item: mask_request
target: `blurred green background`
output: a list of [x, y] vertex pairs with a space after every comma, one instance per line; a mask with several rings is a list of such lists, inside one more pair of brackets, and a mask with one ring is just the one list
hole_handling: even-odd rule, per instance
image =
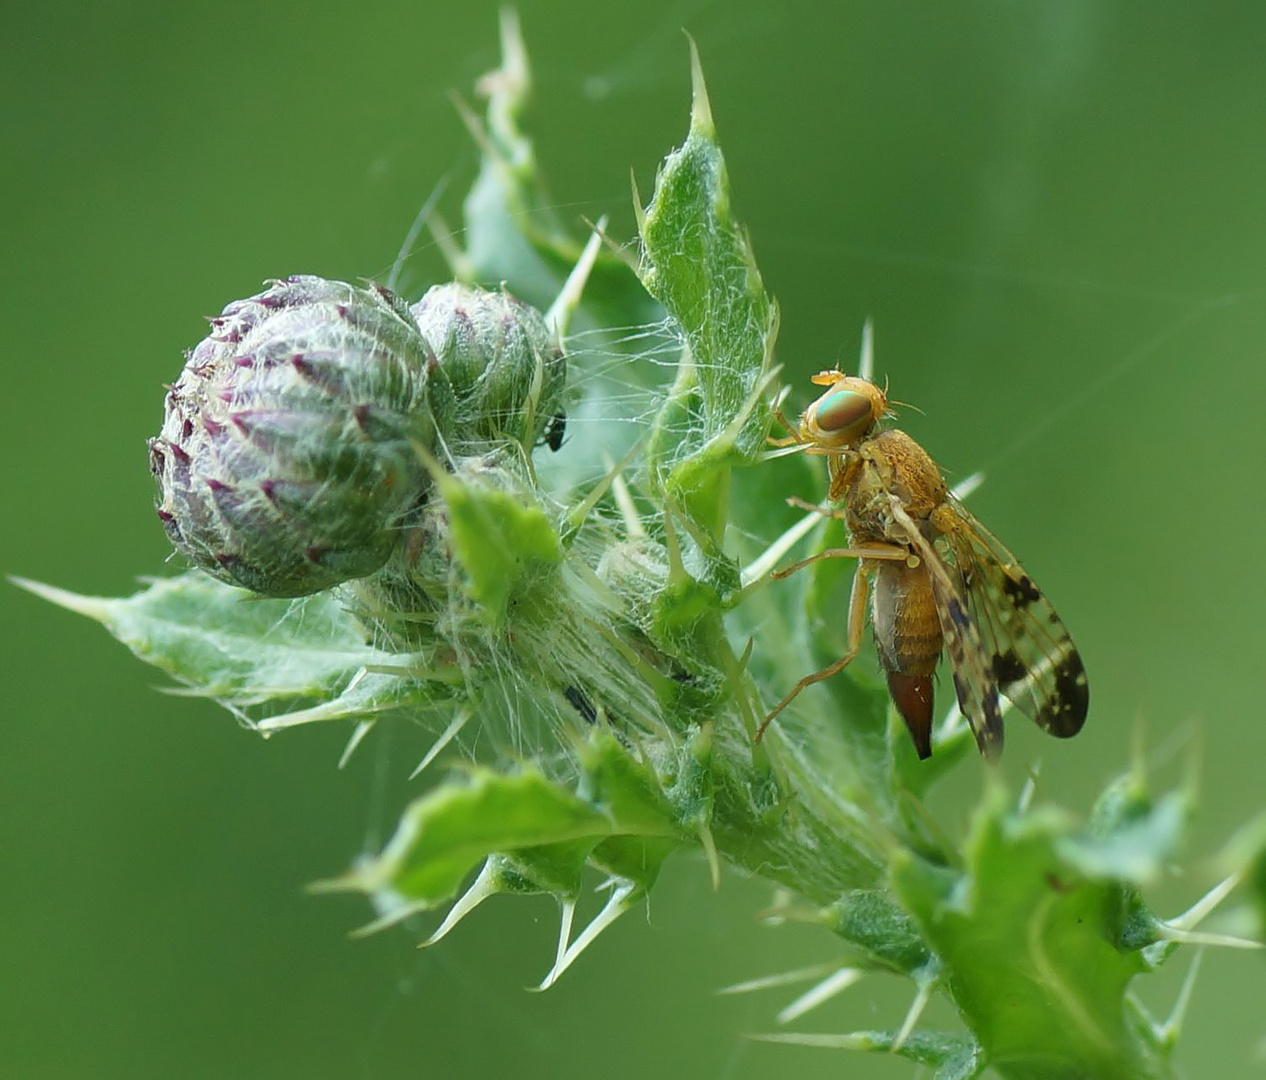
[[[1266, 345], [1266, 8], [1242, 4], [1053, 2], [597, 5], [572, 1], [521, 6], [537, 87], [531, 127], [554, 198], [573, 220], [610, 211], [615, 235], [632, 236], [628, 169], [648, 193], [657, 161], [684, 136], [688, 105], [687, 27], [699, 42], [737, 205], [783, 315], [779, 354], [792, 377], [853, 358], [863, 318], [875, 318], [878, 364], [895, 397], [924, 409], [902, 419], [954, 475], [989, 471], [972, 508], [1023, 558], [1075, 632], [1095, 686], [1088, 728], [1068, 745], [1013, 724], [1007, 766], [1013, 777], [1042, 757], [1041, 796], [1080, 810], [1141, 742], [1163, 778], [1199, 761], [1204, 794], [1183, 877], [1158, 892], [1161, 913], [1174, 914], [1216, 879], [1210, 853], [1263, 802], [1262, 644]], [[157, 695], [160, 679], [90, 624], [7, 587], [0, 591], [5, 696], [0, 734], [0, 1033], [0, 1075], [18, 1077], [483, 1077], [505, 1069], [530, 1077], [912, 1076], [907, 1063], [744, 1042], [741, 1032], [767, 1030], [787, 995], [715, 998], [718, 986], [836, 955], [827, 933], [757, 924], [769, 889], [731, 874], [713, 896], [702, 863], [679, 857], [656, 892], [649, 919], [629, 914], [547, 995], [525, 994], [551, 960], [557, 915], [548, 900], [493, 901], [437, 948], [419, 954], [404, 931], [348, 941], [367, 913], [359, 900], [306, 897], [301, 889], [379, 842], [404, 803], [416, 749], [379, 733], [343, 773], [334, 768], [347, 731], [306, 729], [263, 743], [210, 704]], [[476, 159], [448, 97], [497, 62], [495, 5], [149, 2], [9, 8], [0, 50], [4, 412], [0, 568], [92, 594], [129, 592], [135, 575], [163, 573], [168, 548], [153, 513], [143, 440], [158, 428], [162, 391], [212, 314], [268, 277], [303, 271], [348, 279], [384, 275], [414, 214], [441, 175], [450, 174], [449, 217]], [[1192, 1076], [1245, 1075], [1263, 1031], [1261, 957], [1207, 956], [1178, 1056]], [[800, 1026], [826, 1032], [893, 1024], [905, 1010], [904, 988], [870, 979]], [[430, 249], [411, 261], [404, 283], [411, 297], [445, 272]], [[959, 827], [981, 779], [973, 761], [945, 811]], [[1143, 992], [1163, 1012], [1187, 960]]]

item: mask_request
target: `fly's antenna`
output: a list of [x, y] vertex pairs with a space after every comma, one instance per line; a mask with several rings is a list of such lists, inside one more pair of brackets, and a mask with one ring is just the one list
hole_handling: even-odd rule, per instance
[[[913, 410], [921, 415], [926, 416], [926, 412], [916, 405], [902, 401], [891, 399], [888, 401], [892, 405]], [[886, 387], [885, 389], [885, 397], [886, 395]]]

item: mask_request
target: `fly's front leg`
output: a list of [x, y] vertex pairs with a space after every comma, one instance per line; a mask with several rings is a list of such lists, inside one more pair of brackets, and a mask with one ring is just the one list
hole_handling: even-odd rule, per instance
[[864, 557], [855, 571], [849, 601], [847, 636], [847, 650], [844, 656], [830, 665], [801, 679], [786, 697], [780, 701], [764, 719], [755, 734], [754, 741], [759, 742], [770, 723], [807, 687], [830, 677], [846, 668], [859, 652], [864, 639], [868, 594], [868, 578], [872, 568]]
[[793, 425], [786, 417], [782, 410], [782, 401], [785, 396], [785, 391], [778, 396], [771, 410], [775, 417], [784, 430], [788, 432], [788, 436], [777, 438], [767, 435], [767, 442], [773, 446], [782, 447], [798, 444], [803, 444], [805, 440], [800, 436], [798, 425]]
[[862, 465], [862, 458], [860, 454], [850, 451], [843, 451], [828, 459], [829, 486], [827, 495], [828, 501], [837, 502], [844, 498], [853, 486]]

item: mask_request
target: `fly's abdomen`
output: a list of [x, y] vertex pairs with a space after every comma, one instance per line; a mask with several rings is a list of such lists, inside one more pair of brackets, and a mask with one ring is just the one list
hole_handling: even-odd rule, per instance
[[890, 694], [908, 729], [920, 758], [930, 757], [933, 702], [932, 676], [942, 651], [942, 636], [930, 578], [925, 567], [912, 568], [903, 563], [884, 561], [876, 566], [872, 604], [872, 620], [880, 662], [886, 673]]
[[932, 675], [941, 653], [942, 637], [930, 577], [924, 567], [911, 568], [903, 563], [884, 561], [878, 566], [874, 581], [872, 619], [879, 655], [885, 670], [912, 676]]

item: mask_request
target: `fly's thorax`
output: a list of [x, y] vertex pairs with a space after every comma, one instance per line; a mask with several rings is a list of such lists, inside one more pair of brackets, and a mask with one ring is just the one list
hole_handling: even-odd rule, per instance
[[930, 675], [935, 669], [942, 650], [943, 639], [929, 572], [923, 564], [912, 568], [905, 562], [883, 561], [877, 563], [874, 575], [872, 598], [872, 621], [879, 658], [885, 671], [911, 676]]
[[884, 487], [892, 494], [898, 497], [907, 513], [918, 521], [926, 520], [934, 510], [945, 502], [948, 492], [938, 467], [930, 456], [915, 440], [900, 430], [887, 430], [878, 433], [868, 440], [862, 449], [864, 456], [873, 464]]
[[896, 496], [907, 513], [918, 522], [925, 522], [946, 500], [948, 493], [937, 464], [922, 447], [904, 432], [888, 430], [865, 440], [860, 449], [862, 463], [855, 486], [858, 508], [862, 514], [877, 518], [885, 526], [874, 533], [874, 537], [904, 543], [905, 539], [899, 530], [894, 534], [890, 521], [890, 497]]
[[853, 539], [862, 542], [879, 542], [909, 545], [910, 539], [906, 530], [893, 519], [892, 501], [895, 496], [908, 515], [930, 532], [931, 526], [927, 524], [931, 514], [946, 501], [947, 491], [936, 464], [916, 442], [903, 432], [892, 430], [878, 433], [864, 441], [856, 452], [858, 466], [853, 470], [846, 490], [840, 493], [846, 504], [846, 522]]

